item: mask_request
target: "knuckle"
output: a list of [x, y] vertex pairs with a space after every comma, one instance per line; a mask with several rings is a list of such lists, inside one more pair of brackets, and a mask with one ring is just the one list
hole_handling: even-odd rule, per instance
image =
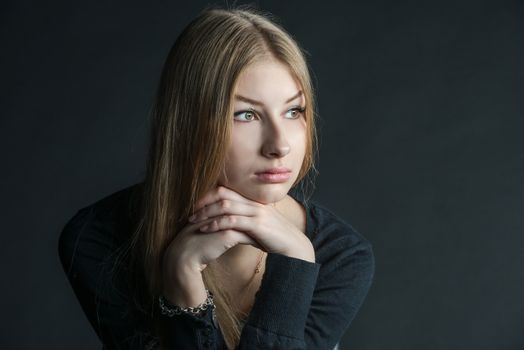
[[219, 186], [217, 190], [217, 193], [220, 195], [224, 195], [226, 192], [226, 188], [223, 186]]
[[220, 206], [222, 209], [226, 209], [230, 207], [231, 204], [229, 200], [225, 199], [222, 199], [220, 202]]
[[237, 218], [233, 216], [228, 216], [228, 220], [229, 224], [235, 224], [237, 222]]

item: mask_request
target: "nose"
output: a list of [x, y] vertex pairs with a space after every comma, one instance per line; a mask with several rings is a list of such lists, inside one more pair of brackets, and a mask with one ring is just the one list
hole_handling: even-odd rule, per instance
[[270, 122], [267, 126], [266, 130], [265, 135], [264, 143], [262, 148], [262, 152], [265, 157], [272, 158], [280, 158], [286, 156], [290, 151], [290, 146], [287, 139], [285, 130], [283, 125], [278, 125], [278, 123]]

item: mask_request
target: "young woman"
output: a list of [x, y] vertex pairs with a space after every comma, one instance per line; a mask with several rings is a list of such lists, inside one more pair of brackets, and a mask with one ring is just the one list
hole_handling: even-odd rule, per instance
[[151, 141], [145, 180], [108, 196], [78, 211], [65, 227], [60, 237], [59, 250], [62, 263], [79, 302], [106, 349], [334, 349], [358, 311], [371, 285], [374, 273], [374, 260], [371, 244], [347, 223], [305, 195], [308, 176], [315, 170], [314, 157], [317, 147], [314, 94], [306, 61], [300, 46], [268, 15], [245, 7], [232, 9], [208, 8], [189, 24], [177, 39], [166, 60], [152, 113]]

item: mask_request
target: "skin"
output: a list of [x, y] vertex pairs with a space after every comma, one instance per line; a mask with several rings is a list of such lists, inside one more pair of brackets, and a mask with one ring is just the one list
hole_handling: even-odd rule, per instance
[[[226, 169], [226, 177], [219, 178], [219, 183], [237, 192], [245, 197], [264, 204], [279, 202], [283, 200], [297, 177], [305, 155], [306, 139], [306, 123], [303, 114], [291, 108], [296, 107], [303, 107], [306, 103], [302, 94], [286, 104], [287, 99], [296, 96], [300, 89], [300, 85], [294, 80], [286, 66], [273, 59], [267, 59], [249, 66], [240, 76], [235, 91], [234, 114], [254, 108], [254, 113], [248, 111], [234, 117], [234, 124], [231, 143], [227, 152]], [[292, 176], [287, 182], [269, 184], [260, 182], [253, 173], [276, 166], [286, 166], [292, 170]], [[260, 101], [262, 105], [253, 104], [242, 100], [239, 96]]]
[[[305, 214], [303, 207], [287, 194], [298, 175], [305, 155], [306, 141], [306, 125], [303, 113], [297, 110], [305, 105], [304, 95], [298, 94], [300, 86], [286, 66], [273, 58], [267, 57], [247, 67], [240, 76], [233, 95], [260, 101], [260, 105], [247, 102], [239, 97], [234, 100], [234, 125], [231, 141], [228, 146], [225, 173], [219, 180], [219, 186], [203, 196], [198, 202], [190, 222], [171, 243], [164, 257], [165, 267], [165, 295], [176, 305], [196, 306], [206, 298], [201, 272], [211, 262], [217, 259], [233, 273], [240, 281], [251, 277], [258, 260], [260, 251], [273, 252], [315, 263], [315, 256], [312, 244], [304, 234]], [[254, 173], [277, 166], [284, 166], [291, 169], [291, 176], [285, 183], [264, 183]]]

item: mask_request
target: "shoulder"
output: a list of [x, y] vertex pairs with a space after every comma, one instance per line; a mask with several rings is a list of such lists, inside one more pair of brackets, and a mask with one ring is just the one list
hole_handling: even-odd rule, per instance
[[313, 225], [315, 233], [312, 238], [317, 241], [328, 238], [332, 239], [341, 238], [349, 241], [353, 244], [368, 245], [372, 244], [344, 218], [336, 214], [330, 209], [316, 201], [310, 199], [309, 204], [313, 221]]
[[68, 219], [59, 235], [58, 244], [59, 255], [64, 269], [69, 270], [76, 258], [92, 259], [96, 261], [107, 257], [130, 235], [135, 223], [133, 218], [137, 218], [138, 202], [142, 183], [138, 183], [110, 194], [90, 204], [79, 209]]
[[309, 200], [312, 234], [311, 240], [315, 249], [317, 262], [323, 265], [324, 268], [328, 270], [351, 265], [357, 268], [371, 280], [374, 274], [374, 257], [372, 244], [367, 238], [344, 219], [323, 205], [313, 200]]

